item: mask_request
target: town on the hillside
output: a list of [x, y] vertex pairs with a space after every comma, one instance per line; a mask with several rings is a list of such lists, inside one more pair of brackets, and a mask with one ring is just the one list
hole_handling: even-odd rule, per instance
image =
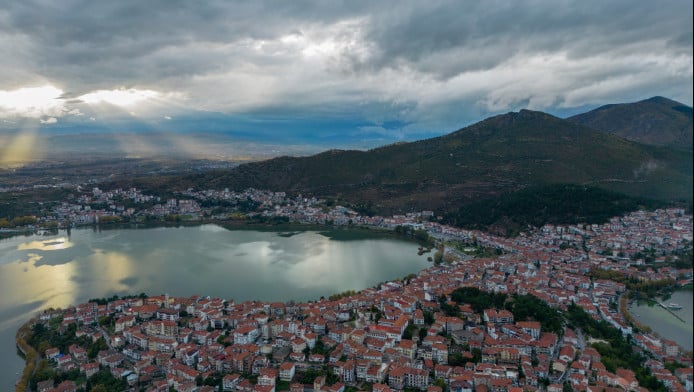
[[[656, 385], [675, 391], [692, 391], [692, 359], [677, 343], [647, 330], [631, 319], [625, 307], [630, 287], [692, 285], [692, 268], [676, 268], [683, 251], [691, 249], [692, 217], [679, 208], [634, 212], [603, 224], [547, 225], [514, 238], [500, 238], [484, 232], [459, 229], [430, 221], [431, 211], [390, 217], [367, 217], [340, 206], [325, 207], [319, 200], [257, 190], [185, 192], [180, 200], [173, 199], [139, 210], [112, 202], [117, 197], [144, 201], [149, 197], [136, 190], [107, 192], [94, 189], [91, 194], [57, 207], [54, 220], [80, 222], [121, 214], [200, 214], [207, 200], [254, 202], [255, 214], [300, 222], [419, 229], [440, 241], [459, 241], [470, 246], [498, 250], [487, 256], [469, 256], [465, 248], [445, 247], [443, 261], [412, 275], [354, 293], [345, 293], [304, 303], [244, 301], [196, 296], [182, 298], [169, 294], [95, 300], [65, 309], [44, 311], [29, 323], [38, 354], [46, 365], [32, 386], [40, 392], [77, 391], [106, 379], [118, 381], [125, 390], [210, 392], [215, 391], [264, 392], [426, 391], [431, 392], [506, 391], [646, 391]], [[108, 207], [101, 212], [87, 207], [97, 198]], [[557, 324], [556, 314], [566, 315]]]

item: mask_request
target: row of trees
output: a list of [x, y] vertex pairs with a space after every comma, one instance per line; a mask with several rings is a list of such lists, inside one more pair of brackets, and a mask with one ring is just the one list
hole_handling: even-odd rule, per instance
[[651, 280], [641, 280], [633, 276], [629, 276], [619, 271], [606, 270], [594, 268], [586, 275], [594, 279], [603, 279], [610, 280], [625, 284], [625, 286], [629, 292], [630, 299], [651, 299], [660, 296], [670, 294], [676, 287], [676, 281], [673, 279]]
[[0, 229], [5, 228], [11, 228], [24, 226], [36, 224], [38, 221], [36, 217], [32, 216], [18, 216], [20, 217], [9, 218], [11, 219], [5, 218], [0, 218]]

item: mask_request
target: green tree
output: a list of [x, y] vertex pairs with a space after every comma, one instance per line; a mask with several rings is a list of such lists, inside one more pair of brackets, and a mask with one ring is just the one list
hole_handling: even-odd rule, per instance
[[482, 357], [482, 353], [481, 349], [477, 348], [473, 348], [471, 351], [473, 356], [472, 362], [477, 363], [481, 362]]
[[108, 345], [103, 337], [100, 337], [98, 340], [87, 349], [87, 354], [90, 359], [96, 358], [96, 355], [97, 357], [99, 351], [106, 350], [108, 349]]
[[429, 311], [424, 311], [423, 314], [424, 321], [427, 326], [431, 326], [434, 323], [435, 319], [433, 313]]
[[418, 337], [419, 335], [420, 340], [424, 340], [424, 339], [427, 335], [427, 329], [423, 327], [424, 328], [420, 328], [418, 332]]
[[402, 338], [405, 339], [411, 340], [413, 336], [413, 333], [416, 328], [413, 324], [408, 324], [403, 333]]

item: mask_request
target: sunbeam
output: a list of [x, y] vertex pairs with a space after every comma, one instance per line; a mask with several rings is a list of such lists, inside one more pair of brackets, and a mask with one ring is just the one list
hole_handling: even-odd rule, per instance
[[41, 160], [44, 154], [44, 148], [43, 143], [36, 131], [35, 127], [29, 127], [18, 132], [12, 136], [5, 137], [9, 142], [0, 146], [0, 168], [10, 168], [22, 166], [28, 163]]

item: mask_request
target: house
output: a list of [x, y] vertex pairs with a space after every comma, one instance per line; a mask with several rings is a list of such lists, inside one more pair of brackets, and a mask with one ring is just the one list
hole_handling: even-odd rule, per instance
[[236, 387], [239, 382], [241, 378], [241, 376], [237, 374], [228, 374], [223, 377], [222, 382], [222, 386], [224, 391], [232, 391], [236, 389]]
[[295, 364], [291, 362], [284, 362], [280, 365], [279, 372], [279, 376], [280, 380], [285, 381], [291, 381], [294, 376], [296, 368]]
[[258, 384], [254, 386], [253, 391], [256, 392], [275, 392], [275, 385], [262, 385]]
[[198, 361], [199, 351], [197, 348], [191, 348], [187, 350], [186, 350], [181, 359], [188, 366], [192, 366]]
[[666, 355], [668, 356], [675, 357], [679, 354], [679, 347], [677, 343], [671, 340], [667, 339], [662, 339], [662, 345]]
[[325, 388], [327, 392], [344, 392], [345, 388], [345, 384], [340, 382], [339, 382], [329, 386], [328, 386]]
[[301, 352], [291, 352], [289, 355], [289, 359], [296, 362], [304, 362], [306, 359], [306, 357], [304, 353], [300, 351]]
[[319, 376], [315, 378], [313, 384], [313, 390], [316, 391], [320, 391], [325, 384], [326, 382], [326, 377], [324, 376]]
[[294, 353], [298, 353], [302, 352], [307, 348], [307, 344], [305, 340], [302, 339], [297, 337], [297, 338], [292, 339], [291, 344], [292, 350]]
[[48, 379], [50, 380], [41, 381], [37, 383], [37, 392], [46, 392], [54, 388], [54, 380], [52, 379]]
[[80, 372], [85, 373], [87, 378], [89, 378], [93, 375], [99, 371], [99, 364], [96, 362], [88, 362], [90, 363], [85, 363], [81, 365], [80, 366]]
[[67, 381], [64, 381], [52, 390], [51, 392], [75, 392], [77, 391], [77, 387], [75, 382], [70, 380], [65, 380]]
[[373, 392], [392, 392], [391, 388], [387, 385], [379, 383], [377, 383], [373, 385]]
[[448, 364], [448, 348], [445, 344], [441, 343], [433, 343], [432, 346], [432, 359], [436, 360], [439, 363], [444, 364]]
[[59, 369], [64, 370], [69, 370], [75, 367], [74, 363], [72, 359], [69, 355], [61, 354], [56, 359], [57, 364]]
[[421, 309], [416, 309], [413, 314], [413, 324], [417, 326], [422, 326], [425, 324], [424, 315]]
[[275, 386], [278, 373], [277, 369], [271, 368], [260, 368], [259, 375], [256, 382], [260, 385], [268, 385]]
[[345, 362], [339, 361], [334, 364], [333, 372], [340, 378], [340, 380], [346, 383], [350, 383], [355, 381], [356, 373], [356, 365], [355, 361], [347, 361]]
[[407, 386], [414, 388], [422, 389], [426, 389], [429, 383], [429, 372], [423, 369], [408, 368], [406, 372], [407, 381], [406, 382]]
[[244, 325], [236, 329], [233, 334], [234, 338], [234, 344], [245, 344], [254, 343], [259, 336], [259, 332], [257, 328], [251, 325]]
[[87, 359], [87, 353], [85, 349], [81, 347], [76, 344], [72, 344], [69, 348], [68, 351], [76, 361], [82, 361]]
[[547, 387], [547, 391], [550, 392], [562, 392], [563, 390], [563, 386], [560, 384], [549, 384]]
[[426, 388], [426, 391], [429, 392], [443, 392], [442, 388], [439, 386], [431, 385]]
[[125, 330], [126, 328], [130, 328], [135, 325], [136, 320], [135, 316], [129, 315], [125, 315], [120, 317], [115, 321], [115, 332], [121, 332]]
[[530, 335], [534, 339], [539, 339], [541, 331], [541, 327], [540, 322], [534, 321], [520, 321], [515, 324], [520, 327], [523, 331]]
[[638, 387], [638, 382], [636, 378], [635, 373], [631, 370], [622, 368], [618, 368], [615, 373], [616, 373], [617, 379], [618, 384], [625, 388], [634, 388]]
[[57, 348], [50, 348], [45, 351], [45, 357], [50, 360], [55, 360], [60, 354], [60, 350]]
[[176, 322], [167, 320], [156, 320], [146, 324], [146, 331], [147, 335], [173, 336], [177, 334], [178, 330], [178, 326]]
[[395, 348], [400, 354], [408, 358], [413, 359], [415, 355], [416, 351], [416, 347], [415, 343], [411, 340], [406, 339], [402, 339]]
[[382, 383], [385, 377], [386, 371], [389, 365], [385, 364], [378, 365], [372, 364], [367, 368], [365, 381], [372, 383]]
[[458, 379], [454, 379], [456, 380], [451, 380], [449, 387], [451, 392], [473, 392], [473, 389], [474, 390], [472, 381], [468, 380]]

